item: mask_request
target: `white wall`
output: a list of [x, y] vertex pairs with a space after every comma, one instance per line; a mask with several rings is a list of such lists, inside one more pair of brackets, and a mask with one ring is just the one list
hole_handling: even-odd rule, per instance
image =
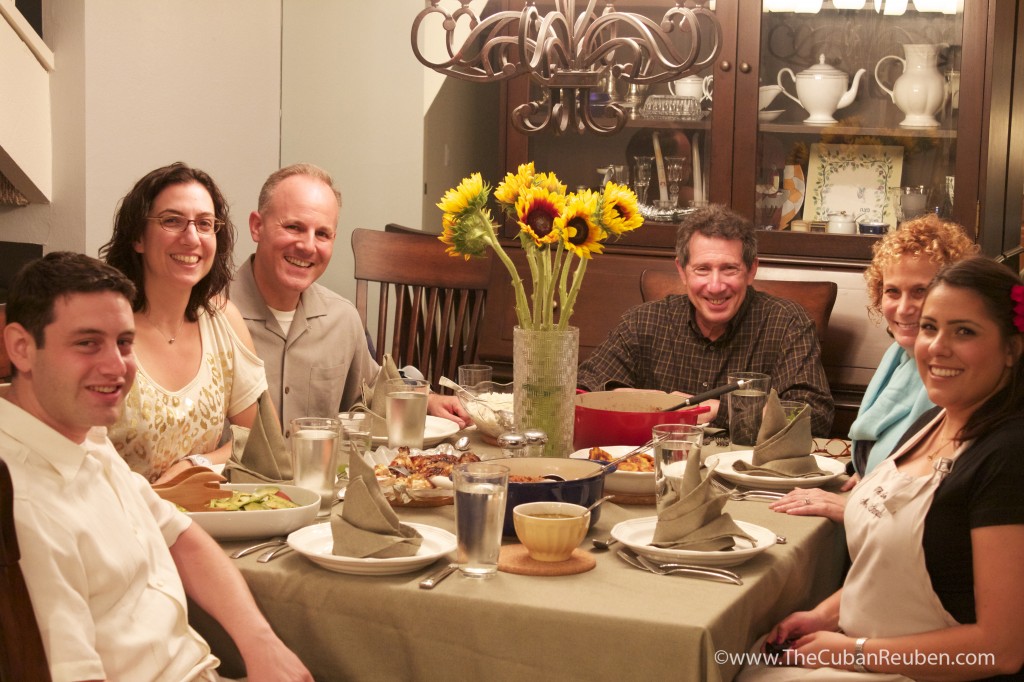
[[421, 220], [424, 68], [414, 59], [409, 42], [409, 28], [416, 13], [424, 6], [422, 0], [392, 0], [371, 3], [329, 0], [283, 0], [282, 62], [283, 104], [281, 131], [281, 163], [312, 162], [330, 171], [343, 196], [338, 235], [331, 264], [320, 282], [350, 299], [354, 297], [350, 232], [355, 227], [381, 229], [390, 221], [418, 228]]
[[170, 3], [149, 0], [48, 0], [44, 8], [44, 36], [55, 55], [56, 69], [52, 75], [54, 163], [53, 204], [0, 211], [0, 239], [44, 244], [44, 250], [69, 249], [94, 254], [109, 237], [116, 203], [140, 176], [156, 167], [181, 160], [210, 172], [233, 207], [235, 223], [246, 230], [239, 241], [248, 253], [247, 213], [265, 176], [278, 166], [279, 150], [280, 56], [280, 6], [278, 1], [224, 0], [176, 0]]

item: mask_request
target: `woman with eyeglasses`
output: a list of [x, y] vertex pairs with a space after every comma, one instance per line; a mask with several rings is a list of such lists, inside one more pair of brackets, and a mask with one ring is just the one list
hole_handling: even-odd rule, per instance
[[112, 239], [100, 249], [100, 256], [126, 274], [136, 284], [137, 296], [133, 304], [136, 328], [134, 350], [138, 365], [137, 375], [118, 423], [109, 429], [110, 438], [130, 467], [155, 484], [166, 480], [189, 467], [227, 462], [232, 444], [220, 445], [226, 421], [250, 428], [257, 412], [257, 399], [267, 387], [262, 361], [258, 358], [243, 319], [223, 293], [231, 278], [234, 231], [224, 198], [209, 174], [179, 162], [154, 170], [139, 180], [118, 206]]
[[[842, 489], [846, 492], [865, 474], [871, 471], [892, 452], [895, 445], [907, 429], [922, 413], [933, 407], [914, 362], [914, 345], [917, 335], [922, 302], [930, 282], [941, 267], [975, 254], [978, 249], [960, 225], [946, 221], [933, 214], [902, 222], [899, 229], [889, 233], [874, 245], [872, 262], [864, 273], [867, 284], [869, 317], [876, 321], [881, 319], [894, 342], [885, 353], [867, 388], [856, 418], [850, 428], [855, 474]], [[774, 511], [794, 515], [823, 516], [842, 523], [847, 498], [831, 492], [817, 489], [803, 490], [798, 488], [770, 506]]]
[[1021, 576], [1024, 560], [1024, 384], [1024, 285], [1012, 270], [987, 258], [973, 257], [944, 268], [935, 277], [924, 300], [913, 353], [917, 368], [934, 407], [914, 423], [891, 455], [869, 472], [851, 493], [844, 520], [852, 564], [841, 589], [811, 610], [790, 614], [768, 633], [766, 650], [778, 652], [777, 664], [812, 669], [753, 667], [741, 673], [737, 680], [936, 680], [1024, 680], [1024, 581]]

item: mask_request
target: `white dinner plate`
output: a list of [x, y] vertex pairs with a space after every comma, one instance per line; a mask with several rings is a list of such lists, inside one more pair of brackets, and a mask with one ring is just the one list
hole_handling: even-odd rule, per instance
[[[604, 492], [649, 495], [653, 495], [655, 491], [655, 472], [616, 471], [605, 477]], [[637, 447], [633, 445], [622, 445], [618, 446], [600, 446], [601, 449], [610, 454], [613, 458], [621, 456]], [[589, 448], [573, 452], [569, 457], [580, 459], [589, 459]], [[653, 456], [652, 450], [648, 449], [641, 452]]]
[[245, 511], [227, 511], [187, 512], [190, 517], [216, 540], [229, 540], [263, 538], [284, 535], [315, 522], [320, 503], [320, 497], [317, 492], [291, 485], [274, 483], [244, 484], [225, 484], [220, 485], [221, 489], [248, 492], [265, 487], [277, 487], [299, 506], [295, 508]]
[[301, 529], [290, 534], [287, 539], [288, 544], [297, 552], [316, 564], [328, 570], [355, 575], [393, 575], [411, 572], [429, 565], [439, 558], [456, 550], [456, 537], [446, 530], [425, 524], [411, 523], [405, 524], [420, 532], [423, 540], [416, 554], [408, 557], [380, 558], [361, 558], [333, 555], [333, 537], [330, 523], [321, 523]]
[[[424, 434], [424, 447], [430, 447], [438, 444], [457, 433], [460, 430], [458, 424], [448, 419], [427, 414], [426, 418]], [[374, 436], [372, 439], [374, 445], [386, 445], [388, 440], [386, 435], [382, 436]]]
[[641, 555], [662, 562], [672, 562], [705, 566], [729, 567], [743, 563], [771, 547], [776, 543], [776, 534], [768, 529], [743, 521], [734, 521], [740, 528], [754, 538], [753, 543], [744, 538], [736, 538], [736, 545], [732, 550], [704, 551], [658, 548], [651, 545], [657, 520], [656, 515], [628, 520], [615, 525], [611, 532], [612, 537]]
[[706, 467], [714, 473], [735, 484], [758, 489], [781, 490], [787, 491], [796, 488], [814, 488], [830, 483], [845, 473], [845, 465], [835, 459], [817, 455], [812, 455], [816, 460], [818, 468], [829, 473], [827, 475], [797, 478], [755, 475], [736, 471], [733, 467], [734, 462], [741, 461], [751, 464], [754, 450], [739, 450], [710, 455], [705, 462]]

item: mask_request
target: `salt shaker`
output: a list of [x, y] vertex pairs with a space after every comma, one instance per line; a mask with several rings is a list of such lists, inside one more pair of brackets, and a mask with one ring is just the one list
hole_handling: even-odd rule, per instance
[[537, 429], [528, 429], [523, 432], [525, 444], [525, 456], [532, 457], [539, 457], [543, 456], [544, 448], [548, 441], [547, 435], [543, 430]]
[[524, 434], [513, 431], [508, 431], [498, 436], [497, 441], [498, 445], [500, 446], [505, 457], [521, 457], [525, 455], [524, 449], [526, 444]]

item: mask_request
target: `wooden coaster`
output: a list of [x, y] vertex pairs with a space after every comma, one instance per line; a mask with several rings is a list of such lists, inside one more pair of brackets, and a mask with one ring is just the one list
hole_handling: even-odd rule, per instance
[[596, 560], [593, 555], [578, 548], [574, 550], [569, 559], [561, 562], [545, 562], [534, 560], [529, 556], [527, 548], [522, 543], [502, 546], [499, 557], [498, 570], [504, 572], [523, 575], [542, 576], [554, 576], [579, 574], [593, 569], [596, 565]]
[[621, 505], [656, 505], [656, 496], [654, 493], [644, 494], [617, 492], [611, 492], [612, 497], [611, 501]]

